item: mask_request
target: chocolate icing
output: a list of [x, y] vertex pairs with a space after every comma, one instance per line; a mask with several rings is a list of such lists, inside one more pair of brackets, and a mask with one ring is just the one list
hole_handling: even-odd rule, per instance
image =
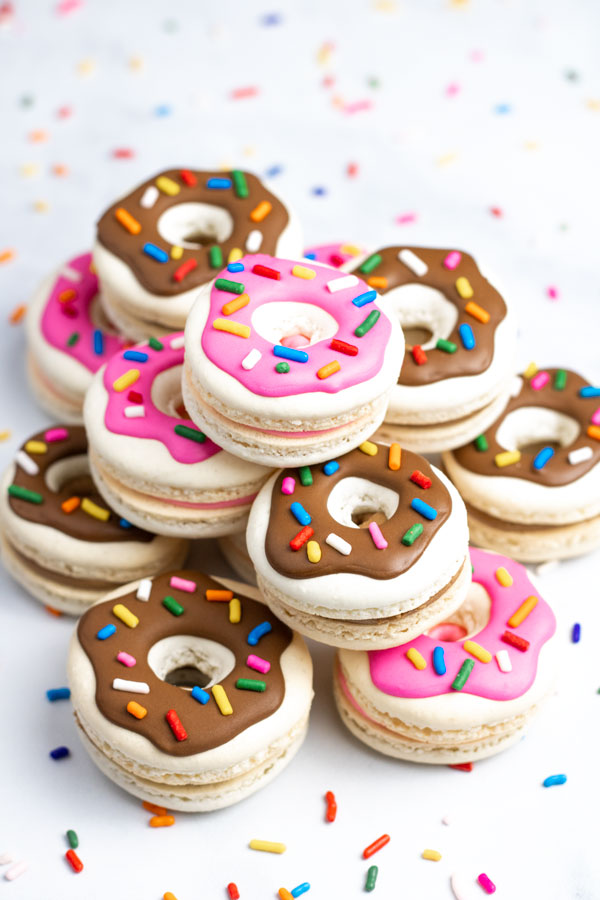
[[[251, 231], [258, 230], [264, 235], [259, 252], [275, 256], [277, 241], [289, 221], [287, 209], [278, 198], [273, 195], [255, 175], [244, 172], [248, 188], [248, 198], [239, 198], [233, 188], [215, 190], [205, 186], [208, 179], [229, 177], [230, 173], [219, 171], [193, 171], [198, 184], [189, 187], [182, 178], [180, 168], [159, 173], [113, 204], [101, 217], [97, 226], [97, 235], [99, 242], [128, 265], [139, 282], [152, 294], [164, 296], [174, 296], [200, 286], [213, 279], [226, 264], [231, 250], [238, 247], [245, 253], [246, 241]], [[181, 258], [159, 263], [142, 251], [148, 241], [170, 254], [171, 247], [157, 231], [159, 217], [168, 209], [180, 203], [202, 203], [223, 208], [229, 212], [233, 220], [232, 235], [223, 243], [209, 242], [199, 249], [184, 248]], [[161, 191], [154, 205], [149, 209], [142, 207], [140, 201], [147, 188], [155, 185], [159, 177], [166, 177], [176, 182], [181, 190], [173, 197]], [[138, 235], [131, 234], [115, 217], [115, 210], [123, 207], [143, 227]], [[273, 206], [268, 215], [260, 222], [253, 222], [249, 215], [262, 201], [267, 201]], [[173, 280], [174, 272], [190, 259], [195, 259], [198, 265], [180, 281]], [[219, 246], [223, 256], [223, 264], [212, 268], [209, 259], [209, 251], [211, 246]]]
[[[271, 615], [266, 607], [240, 594], [242, 617], [239, 624], [229, 623], [229, 602], [206, 601], [205, 589], [223, 589], [222, 585], [198, 571], [181, 570], [154, 577], [150, 599], [146, 602], [137, 601], [135, 589], [121, 597], [92, 606], [81, 618], [77, 632], [79, 640], [94, 669], [96, 680], [96, 703], [101, 714], [114, 724], [145, 737], [161, 751], [171, 756], [188, 756], [221, 746], [258, 722], [272, 715], [280, 706], [285, 695], [285, 683], [280, 663], [281, 656], [292, 640], [292, 631]], [[236, 658], [234, 669], [221, 681], [233, 708], [233, 715], [222, 716], [213, 697], [204, 706], [192, 698], [189, 691], [160, 680], [147, 663], [147, 653], [156, 642], [174, 635], [191, 635], [215, 641], [229, 648]], [[150, 694], [134, 694], [113, 689], [112, 682], [116, 677], [145, 682], [150, 686]], [[139, 624], [132, 630], [112, 614], [115, 603], [123, 604], [140, 619]], [[170, 708], [176, 711], [188, 735], [185, 741], [176, 740], [165, 717]], [[266, 682], [268, 688], [262, 693], [236, 689], [237, 678], [257, 678]], [[271, 622], [272, 631], [260, 639], [257, 648], [247, 644], [247, 636], [254, 627], [264, 621]], [[270, 671], [264, 675], [246, 666], [246, 659], [250, 653], [256, 653], [271, 663]], [[173, 575], [196, 582], [196, 592], [188, 593], [169, 586]], [[164, 596], [171, 596], [185, 608], [181, 615], [175, 617], [161, 604]], [[126, 711], [129, 700], [135, 700], [147, 709], [147, 715], [140, 721]], [[96, 633], [108, 623], [116, 624], [117, 632], [107, 640], [99, 640]], [[117, 661], [116, 656], [122, 650], [136, 657], [136, 666], [128, 668]]]
[[50, 527], [78, 540], [94, 542], [114, 542], [137, 541], [146, 543], [153, 540], [153, 535], [134, 526], [124, 528], [119, 524], [121, 517], [110, 510], [110, 517], [104, 522], [81, 510], [81, 506], [67, 514], [61, 508], [61, 504], [74, 495], [88, 498], [103, 509], [110, 508], [94, 487], [91, 476], [78, 477], [75, 482], [67, 483], [57, 492], [52, 491], [46, 482], [46, 474], [53, 464], [68, 458], [87, 454], [87, 441], [84, 426], [70, 425], [52, 426], [68, 430], [68, 438], [50, 443], [44, 440], [45, 429], [30, 437], [20, 448], [26, 453], [25, 446], [30, 440], [46, 443], [47, 451], [42, 454], [27, 453], [39, 467], [38, 475], [29, 475], [16, 462], [13, 483], [42, 495], [43, 501], [40, 505], [13, 496], [9, 497], [10, 509], [20, 518]]
[[[577, 480], [600, 462], [600, 443], [586, 434], [592, 416], [599, 405], [599, 397], [582, 398], [579, 394], [580, 389], [590, 383], [574, 372], [567, 370], [567, 381], [564, 390], [557, 390], [554, 386], [554, 379], [558, 369], [550, 368], [542, 370], [549, 373], [550, 380], [543, 389], [536, 390], [531, 387], [531, 380], [522, 375], [522, 387], [520, 393], [509, 401], [502, 414], [484, 434], [488, 444], [488, 451], [478, 451], [473, 441], [452, 452], [455, 459], [464, 468], [480, 475], [519, 478], [550, 487], [569, 484]], [[572, 443], [564, 447], [556, 447], [554, 455], [541, 470], [534, 469], [533, 464], [536, 452], [521, 450], [521, 461], [505, 467], [498, 467], [495, 463], [495, 455], [507, 449], [497, 442], [497, 433], [501, 424], [512, 411], [525, 407], [539, 407], [557, 411], [576, 420], [580, 427], [580, 433]], [[568, 462], [569, 453], [581, 447], [590, 447], [593, 453], [589, 460], [573, 465]]]
[[[415, 564], [451, 513], [452, 501], [448, 491], [424, 457], [403, 449], [401, 468], [393, 472], [388, 466], [388, 446], [378, 444], [378, 454], [370, 456], [356, 449], [338, 459], [340, 467], [334, 474], [326, 476], [321, 465], [311, 467], [313, 482], [312, 486], [302, 486], [296, 469], [284, 469], [276, 480], [272, 492], [270, 517], [265, 540], [265, 551], [269, 564], [279, 573], [287, 577], [302, 579], [343, 572], [363, 575], [376, 579], [390, 579], [402, 574]], [[387, 550], [376, 549], [367, 527], [354, 528], [342, 525], [331, 516], [327, 508], [327, 499], [334, 485], [346, 477], [362, 478], [396, 491], [400, 496], [398, 508], [390, 520], [376, 519], [388, 544]], [[320, 543], [322, 558], [317, 564], [308, 560], [305, 546], [294, 552], [288, 542], [302, 529], [289, 509], [293, 501], [299, 501], [312, 518], [310, 526], [315, 533], [312, 539]], [[437, 510], [438, 516], [429, 522], [409, 506], [413, 498], [419, 498]], [[352, 551], [347, 557], [324, 542], [331, 531], [352, 545]], [[423, 524], [424, 531], [410, 547], [401, 543], [402, 536], [415, 523]], [[432, 480], [431, 488], [424, 490], [409, 479], [414, 470], [419, 470]], [[295, 494], [289, 495], [281, 493], [282, 481], [287, 475], [296, 478]]]
[[[406, 246], [400, 245], [377, 250], [383, 260], [366, 277], [368, 284], [372, 278], [387, 278], [386, 288], [377, 287], [378, 292], [383, 295], [397, 287], [410, 284], [421, 284], [441, 292], [457, 309], [459, 313], [455, 328], [446, 338], [457, 345], [456, 353], [451, 354], [435, 348], [426, 349], [427, 362], [423, 365], [417, 365], [412, 356], [410, 347], [405, 348], [405, 356], [398, 383], [407, 386], [423, 385], [455, 377], [481, 374], [490, 366], [494, 352], [494, 337], [497, 326], [506, 316], [506, 305], [501, 295], [483, 276], [473, 258], [461, 250], [461, 261], [455, 269], [447, 269], [442, 263], [452, 250]], [[486, 325], [463, 311], [469, 300], [461, 298], [456, 288], [456, 279], [462, 276], [469, 280], [474, 293], [471, 299], [491, 315]], [[428, 266], [428, 272], [420, 278], [398, 259], [398, 254], [403, 249], [410, 250]], [[477, 345], [469, 352], [463, 347], [458, 328], [465, 323], [470, 324]], [[361, 276], [360, 265], [351, 270]]]

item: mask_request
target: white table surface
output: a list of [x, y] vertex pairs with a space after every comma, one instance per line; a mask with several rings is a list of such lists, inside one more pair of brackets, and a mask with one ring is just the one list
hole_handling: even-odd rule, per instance
[[[520, 312], [519, 362], [569, 365], [599, 381], [598, 324], [598, 140], [600, 117], [599, 6], [584, 2], [315, 2], [294, 3], [89, 0], [64, 13], [56, 0], [25, 0], [0, 13], [1, 216], [0, 250], [13, 249], [15, 259], [0, 265], [0, 381], [2, 389], [0, 428], [12, 434], [0, 447], [0, 462], [7, 465], [22, 439], [49, 421], [30, 399], [24, 374], [24, 328], [6, 324], [11, 309], [27, 300], [45, 272], [91, 244], [95, 218], [115, 197], [155, 171], [174, 165], [247, 167], [260, 174], [279, 167], [271, 182], [301, 214], [308, 242], [425, 243], [467, 248], [494, 274]], [[349, 736], [336, 716], [331, 693], [331, 650], [313, 644], [316, 694], [309, 736], [297, 759], [272, 785], [238, 806], [209, 815], [178, 815], [174, 828], [151, 830], [141, 804], [99, 774], [78, 742], [69, 703], [47, 703], [45, 690], [65, 684], [65, 655], [74, 621], [52, 617], [0, 572], [0, 740], [2, 817], [0, 849], [28, 862], [28, 872], [12, 884], [0, 878], [0, 895], [19, 900], [106, 898], [157, 900], [169, 889], [180, 900], [226, 899], [225, 884], [236, 881], [243, 900], [273, 899], [279, 887], [311, 881], [310, 899], [362, 897], [367, 864], [359, 856], [364, 846], [385, 831], [393, 840], [373, 861], [381, 867], [375, 898], [450, 899], [450, 874], [462, 871], [471, 881], [483, 870], [498, 884], [498, 898], [596, 899], [600, 894], [597, 841], [598, 627], [597, 554], [559, 566], [540, 581], [557, 614], [562, 655], [557, 689], [519, 746], [498, 757], [476, 764], [472, 772], [405, 764], [378, 756]], [[64, 860], [66, 828], [78, 831], [84, 872], [75, 877]], [[246, 847], [254, 836], [288, 843], [283, 856], [257, 854]], [[335, 825], [324, 823], [324, 791], [335, 791], [340, 809]], [[47, 752], [61, 743], [71, 747], [71, 758], [53, 763]], [[566, 772], [567, 785], [544, 790], [544, 776]], [[419, 858], [425, 846], [443, 852], [439, 864]], [[255, 96], [233, 101], [231, 90], [256, 86]], [[573, 622], [582, 622], [581, 644], [569, 642]], [[115, 148], [132, 148], [132, 159], [114, 159]], [[465, 900], [487, 896], [475, 883]], [[69, 167], [63, 178], [51, 172], [56, 164]], [[359, 174], [348, 178], [346, 167], [354, 162]]]

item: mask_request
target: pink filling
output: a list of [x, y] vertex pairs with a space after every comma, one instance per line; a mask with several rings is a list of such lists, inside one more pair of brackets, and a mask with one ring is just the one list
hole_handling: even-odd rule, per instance
[[227, 501], [223, 501], [214, 503], [195, 503], [183, 501], [179, 501], [166, 498], [152, 497], [156, 499], [173, 506], [195, 509], [217, 509], [248, 505], [255, 499], [256, 493], [248, 496]]

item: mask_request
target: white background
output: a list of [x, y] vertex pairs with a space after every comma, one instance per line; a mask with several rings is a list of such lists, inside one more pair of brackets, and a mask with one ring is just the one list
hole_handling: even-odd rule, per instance
[[[0, 250], [13, 248], [16, 258], [0, 266], [0, 379], [2, 394], [0, 428], [12, 433], [0, 447], [1, 464], [6, 465], [23, 438], [49, 421], [30, 399], [24, 377], [24, 328], [6, 324], [10, 310], [27, 299], [47, 270], [91, 245], [96, 217], [117, 196], [162, 167], [240, 166], [261, 173], [280, 166], [271, 182], [300, 212], [308, 242], [336, 240], [378, 245], [406, 242], [465, 248], [495, 274], [521, 315], [519, 363], [571, 365], [598, 383], [598, 143], [600, 119], [599, 6], [591, 2], [392, 2], [182, 2], [91, 0], [63, 16], [53, 0], [28, 0], [0, 18], [1, 209]], [[404, 764], [375, 755], [352, 738], [338, 722], [331, 695], [331, 650], [314, 646], [316, 697], [308, 740], [295, 762], [274, 784], [237, 807], [207, 815], [179, 815], [173, 829], [152, 830], [139, 802], [99, 775], [78, 742], [68, 703], [48, 704], [45, 689], [65, 684], [65, 658], [73, 621], [53, 618], [5, 577], [0, 583], [0, 749], [2, 766], [0, 848], [28, 861], [29, 872], [13, 884], [0, 879], [0, 897], [33, 900], [107, 897], [156, 900], [168, 889], [180, 900], [225, 899], [225, 884], [236, 880], [243, 900], [267, 900], [305, 880], [313, 884], [309, 899], [361, 897], [367, 865], [359, 856], [364, 846], [386, 830], [393, 840], [374, 860], [381, 869], [375, 897], [443, 900], [452, 896], [448, 876], [458, 870], [472, 880], [483, 870], [498, 884], [498, 898], [597, 898], [600, 894], [597, 845], [598, 555], [562, 565], [540, 582], [559, 617], [558, 639], [563, 649], [557, 691], [519, 746], [466, 772]], [[84, 872], [75, 877], [64, 860], [66, 828], [78, 831]], [[254, 837], [287, 842], [288, 850], [282, 857], [253, 853], [246, 845]], [[337, 822], [325, 825], [323, 793], [333, 789], [340, 805]], [[71, 759], [53, 763], [47, 752], [60, 743], [72, 748]], [[566, 772], [567, 785], [545, 790], [545, 775]], [[253, 98], [232, 101], [230, 91], [251, 85], [259, 90]], [[419, 858], [425, 846], [443, 852], [439, 864]], [[582, 622], [581, 644], [569, 643], [574, 621]], [[133, 159], [114, 159], [112, 151], [131, 147]], [[55, 163], [69, 167], [66, 177], [51, 174]], [[44, 143], [29, 140], [36, 129], [48, 133]], [[474, 884], [468, 899], [487, 896]], [[64, 105], [73, 109], [68, 119], [56, 116]], [[350, 162], [359, 165], [356, 177], [346, 176]], [[553, 285], [560, 294], [555, 302], [546, 293]], [[348, 111], [367, 100], [371, 109]], [[417, 220], [397, 224], [408, 213]]]

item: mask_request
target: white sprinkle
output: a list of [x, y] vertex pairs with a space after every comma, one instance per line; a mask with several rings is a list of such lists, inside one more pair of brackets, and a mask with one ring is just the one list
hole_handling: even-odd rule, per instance
[[347, 556], [351, 553], [352, 547], [349, 543], [339, 536], [334, 533], [331, 533], [326, 537], [325, 542], [342, 554]]
[[246, 241], [246, 249], [249, 253], [253, 253], [258, 252], [262, 244], [263, 238], [262, 232], [256, 229], [250, 232]]
[[133, 405], [124, 408], [124, 413], [126, 417], [131, 418], [145, 417], [145, 407], [142, 405]]
[[508, 651], [503, 649], [504, 650], [499, 650], [496, 654], [496, 658], [499, 669], [504, 673], [512, 672], [512, 665]]
[[398, 259], [416, 275], [420, 277], [424, 276], [428, 272], [428, 267], [425, 262], [421, 259], [409, 249], [402, 249], [398, 255]]
[[114, 678], [112, 685], [113, 689], [121, 691], [124, 691], [142, 694], [148, 694], [150, 691], [149, 685], [144, 682], [128, 680], [120, 678]]
[[593, 455], [592, 447], [585, 446], [572, 451], [568, 455], [568, 462], [573, 465], [589, 460]]
[[355, 275], [347, 275], [328, 282], [326, 286], [331, 293], [335, 293], [357, 285], [359, 280]]
[[0, 855], [0, 865], [6, 865], [12, 862], [14, 858], [11, 852], [5, 852]]
[[482, 891], [477, 883], [476, 878], [471, 872], [467, 875], [460, 873], [454, 873], [451, 877], [451, 887], [456, 900], [474, 900], [482, 896]]
[[523, 383], [522, 377], [518, 376], [514, 376], [513, 380], [512, 380], [509, 393], [511, 397], [517, 397], [521, 391]]
[[153, 207], [155, 203], [159, 196], [159, 192], [158, 188], [151, 184], [145, 191], [140, 200], [140, 205], [144, 208], [148, 209]]
[[82, 273], [81, 273], [68, 265], [65, 265], [61, 270], [59, 274], [63, 277], [71, 281], [76, 282], [80, 282], [82, 279]]
[[254, 368], [254, 367], [262, 357], [262, 353], [257, 348], [253, 348], [248, 354], [242, 361], [242, 367], [246, 370], [250, 370]]
[[136, 595], [137, 599], [145, 602], [149, 600], [152, 588], [152, 579], [145, 578], [140, 581]]
[[27, 865], [24, 861], [20, 861], [14, 865], [8, 870], [4, 874], [5, 879], [10, 881], [14, 880], [22, 875], [27, 869]]
[[555, 559], [551, 559], [537, 565], [535, 569], [536, 575], [542, 576], [558, 568], [559, 564], [559, 560]]
[[170, 344], [171, 349], [176, 350], [184, 348], [184, 335], [180, 335], [171, 339]]
[[33, 476], [39, 474], [39, 467], [36, 462], [27, 455], [23, 450], [19, 450], [16, 455], [16, 463], [28, 474]]

